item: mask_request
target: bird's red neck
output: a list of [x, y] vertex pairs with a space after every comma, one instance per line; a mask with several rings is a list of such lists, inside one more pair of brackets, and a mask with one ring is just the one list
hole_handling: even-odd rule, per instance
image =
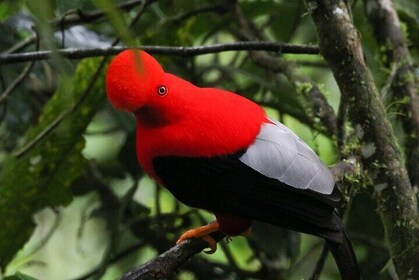
[[155, 108], [149, 107], [145, 106], [147, 107], [143, 107], [135, 112], [136, 119], [138, 124], [143, 127], [154, 128], [152, 127], [156, 128], [164, 125], [168, 123], [169, 122], [164, 116], [164, 114], [162, 114], [157, 110]]

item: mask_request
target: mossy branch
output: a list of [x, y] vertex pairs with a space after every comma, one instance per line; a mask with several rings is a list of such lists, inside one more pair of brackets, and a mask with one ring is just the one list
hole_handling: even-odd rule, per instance
[[342, 100], [348, 108], [348, 116], [354, 127], [358, 127], [362, 132], [361, 143], [375, 148], [374, 153], [364, 158], [365, 167], [373, 175], [374, 184], [382, 186], [374, 193], [379, 206], [379, 211], [382, 218], [396, 271], [401, 279], [417, 279], [419, 274], [419, 221], [417, 201], [408, 177], [397, 142], [385, 113], [385, 110], [370, 72], [364, 59], [359, 33], [353, 24], [345, 1], [334, 1], [330, 0], [312, 1], [305, 0], [314, 21], [318, 33], [321, 53], [330, 65], [341, 92]]
[[419, 80], [415, 78], [415, 67], [404, 35], [401, 28], [401, 24], [393, 4], [390, 0], [381, 1], [375, 0], [364, 0], [365, 9], [370, 22], [373, 26], [374, 34], [383, 51], [384, 59], [383, 63], [385, 67], [394, 68], [394, 75], [389, 76], [391, 91], [401, 113], [401, 119], [406, 136], [405, 151], [409, 176], [413, 185], [419, 186], [419, 97], [418, 93], [419, 84]]

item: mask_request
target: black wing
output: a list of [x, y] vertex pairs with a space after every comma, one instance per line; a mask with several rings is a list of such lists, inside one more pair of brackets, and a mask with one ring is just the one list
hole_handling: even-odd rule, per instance
[[153, 159], [154, 170], [163, 183], [173, 194], [179, 200], [189, 206], [208, 210], [215, 213], [227, 213], [285, 227], [294, 230], [333, 239], [333, 232], [339, 232], [343, 229], [340, 220], [335, 216], [334, 209], [340, 205], [341, 193], [335, 188], [331, 194], [322, 194], [309, 189], [303, 190], [292, 187], [276, 179], [270, 178], [251, 168], [239, 160], [245, 151], [231, 155], [207, 158], [203, 157], [199, 158], [168, 156]]

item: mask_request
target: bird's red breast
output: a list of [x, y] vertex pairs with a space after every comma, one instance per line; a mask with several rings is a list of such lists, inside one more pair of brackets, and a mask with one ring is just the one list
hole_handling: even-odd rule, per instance
[[[150, 108], [136, 113], [137, 120], [137, 148], [138, 158], [142, 166], [149, 174], [154, 175], [151, 160], [156, 157], [163, 156], [210, 157], [234, 153], [249, 146], [255, 139], [261, 128], [262, 123], [267, 121], [264, 111], [257, 105], [236, 94], [220, 90], [200, 88], [186, 82], [173, 76], [168, 76], [167, 80], [168, 90], [168, 95], [181, 95], [172, 105], [169, 111], [166, 105], [164, 112], [160, 112], [158, 108]], [[165, 120], [168, 114], [175, 117], [170, 117], [170, 121]], [[168, 99], [176, 97], [167, 96]], [[156, 123], [155, 127], [152, 123]]]

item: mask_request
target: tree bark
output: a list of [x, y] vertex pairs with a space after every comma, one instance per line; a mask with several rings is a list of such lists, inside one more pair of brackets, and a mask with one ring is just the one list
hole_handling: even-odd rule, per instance
[[382, 218], [390, 248], [392, 258], [398, 274], [401, 279], [419, 279], [419, 221], [416, 197], [411, 186], [403, 160], [390, 124], [386, 117], [385, 110], [370, 72], [365, 62], [359, 34], [352, 22], [350, 13], [344, 1], [325, 0], [313, 1], [305, 0], [316, 26], [319, 38], [321, 53], [329, 64], [340, 89], [342, 97], [341, 102], [345, 102], [348, 109], [349, 118], [355, 128], [360, 132], [360, 143], [373, 148], [373, 154], [364, 157], [365, 166], [373, 179], [375, 186], [374, 195], [379, 205], [378, 210]]
[[401, 118], [406, 137], [405, 149], [405, 153], [407, 161], [407, 168], [412, 185], [419, 186], [419, 106], [418, 83], [415, 77], [415, 70], [413, 62], [403, 34], [398, 16], [391, 0], [364, 0], [366, 13], [373, 27], [374, 34], [383, 51], [384, 57], [383, 62], [385, 67], [395, 69], [394, 74], [389, 76], [390, 87], [393, 94], [393, 99], [402, 116]]
[[[124, 274], [119, 280], [160, 279], [169, 279], [174, 276], [179, 267], [187, 261], [191, 257], [208, 247], [208, 245], [203, 239], [190, 239], [176, 245], [152, 260]], [[212, 237], [218, 242], [226, 236], [220, 232], [212, 233]]]

